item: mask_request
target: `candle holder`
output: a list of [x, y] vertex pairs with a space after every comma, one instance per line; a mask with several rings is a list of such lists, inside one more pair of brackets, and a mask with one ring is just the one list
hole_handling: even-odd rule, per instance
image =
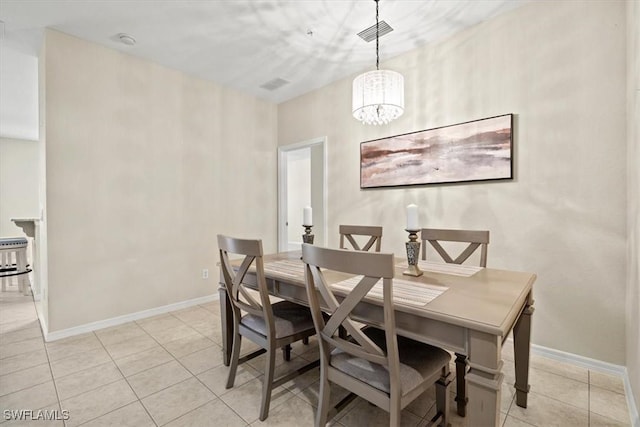
[[311, 234], [312, 229], [312, 225], [302, 225], [305, 229], [305, 234], [302, 235], [303, 243], [313, 244], [314, 242], [314, 236], [315, 235]]
[[423, 272], [419, 269], [418, 265], [418, 261], [420, 248], [421, 243], [417, 239], [417, 232], [420, 230], [413, 230], [405, 229], [409, 234], [409, 241], [405, 243], [406, 247], [408, 266], [407, 270], [402, 273], [405, 275], [413, 276], [417, 277], [423, 275]]
[[[312, 225], [302, 225], [305, 229], [305, 234], [302, 235], [303, 243], [313, 244], [314, 240], [314, 235], [310, 233], [312, 229]], [[299, 258], [302, 259], [302, 257]]]

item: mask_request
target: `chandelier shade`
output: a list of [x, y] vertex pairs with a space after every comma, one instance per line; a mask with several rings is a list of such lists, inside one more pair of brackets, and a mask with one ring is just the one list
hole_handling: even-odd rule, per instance
[[401, 116], [404, 111], [404, 77], [399, 73], [392, 70], [379, 70], [379, 38], [380, 34], [379, 11], [379, 0], [375, 0], [376, 6], [376, 70], [363, 73], [354, 79], [352, 93], [352, 115], [364, 124], [383, 125]]
[[364, 124], [381, 125], [386, 124], [402, 115], [404, 111], [404, 78], [400, 73], [389, 70], [374, 70], [362, 74], [356, 77], [353, 82], [352, 97], [352, 111], [354, 118], [360, 121]]

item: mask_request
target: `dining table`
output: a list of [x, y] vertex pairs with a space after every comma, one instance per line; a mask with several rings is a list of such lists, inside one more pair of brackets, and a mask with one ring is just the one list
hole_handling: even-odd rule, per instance
[[[469, 369], [466, 375], [466, 396], [458, 394], [459, 413], [466, 414], [468, 426], [499, 426], [503, 372], [502, 347], [511, 332], [513, 337], [515, 372], [515, 404], [526, 409], [527, 404], [531, 326], [531, 318], [534, 310], [533, 285], [537, 276], [533, 273], [424, 261], [417, 262], [423, 274], [417, 277], [402, 274], [407, 270], [407, 259], [396, 258], [396, 271], [394, 281], [394, 308], [397, 334], [422, 342], [443, 348], [466, 358]], [[270, 294], [276, 297], [308, 306], [303, 263], [300, 250], [263, 255], [265, 277]], [[224, 283], [221, 279], [219, 288], [224, 358], [225, 365], [229, 365], [233, 338], [233, 314]], [[373, 289], [354, 311], [358, 321], [366, 325], [379, 326], [383, 324], [383, 311], [381, 295], [376, 295]], [[329, 275], [330, 285], [335, 285], [337, 292], [348, 292], [348, 278], [343, 274]], [[256, 286], [255, 270], [250, 271], [242, 281], [249, 286]]]

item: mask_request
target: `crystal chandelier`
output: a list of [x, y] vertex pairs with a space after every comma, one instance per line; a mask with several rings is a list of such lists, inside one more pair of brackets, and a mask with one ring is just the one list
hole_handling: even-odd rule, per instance
[[374, 0], [376, 4], [376, 70], [363, 73], [355, 78], [353, 82], [352, 103], [352, 110], [353, 116], [364, 124], [383, 125], [401, 116], [404, 111], [404, 77], [399, 73], [392, 70], [379, 70], [379, 19], [378, 0]]

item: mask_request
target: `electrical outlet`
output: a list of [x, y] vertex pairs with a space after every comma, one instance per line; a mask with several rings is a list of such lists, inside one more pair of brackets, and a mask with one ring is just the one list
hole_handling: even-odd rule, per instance
[[209, 270], [207, 269], [203, 269], [202, 272], [202, 279], [208, 279], [209, 277]]

